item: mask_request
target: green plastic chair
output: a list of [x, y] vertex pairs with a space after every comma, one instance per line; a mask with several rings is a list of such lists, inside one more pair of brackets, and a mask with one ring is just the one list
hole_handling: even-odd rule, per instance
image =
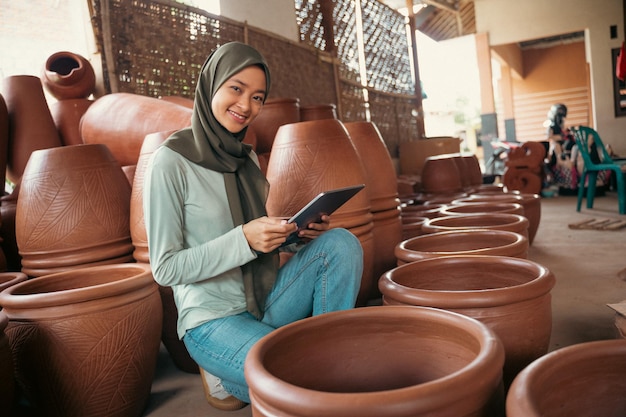
[[[598, 172], [607, 170], [611, 170], [615, 174], [617, 187], [619, 214], [626, 214], [626, 184], [624, 178], [624, 172], [622, 167], [626, 164], [626, 161], [615, 161], [611, 158], [602, 141], [597, 131], [592, 128], [585, 126], [579, 126], [573, 129], [576, 143], [584, 162], [584, 169], [580, 176], [580, 180], [578, 190], [577, 211], [580, 211], [585, 187], [585, 180], [588, 176], [587, 187], [587, 208], [593, 208]], [[589, 139], [592, 138], [602, 162], [600, 163], [594, 163], [589, 152]]]

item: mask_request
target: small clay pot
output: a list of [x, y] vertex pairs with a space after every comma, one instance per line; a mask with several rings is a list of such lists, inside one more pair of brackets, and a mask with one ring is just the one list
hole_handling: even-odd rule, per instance
[[563, 417], [588, 416], [621, 417], [626, 414], [626, 378], [626, 341], [619, 339], [586, 342], [561, 348], [551, 352], [535, 360], [516, 377], [509, 390], [506, 400], [506, 416], [511, 417]]
[[527, 238], [517, 233], [500, 230], [474, 230], [470, 229], [463, 231], [451, 231], [425, 234], [399, 243], [395, 248], [395, 255], [397, 259], [397, 266], [429, 258], [458, 255], [491, 255], [508, 256], [526, 259], [528, 255], [528, 242]]
[[555, 284], [555, 277], [547, 268], [529, 260], [504, 256], [482, 255], [456, 255], [429, 258], [401, 265], [385, 273], [379, 280], [379, 287], [383, 295], [383, 305], [405, 305], [434, 307], [461, 313], [477, 319], [491, 328], [500, 338], [505, 348], [504, 382], [507, 387], [519, 371], [548, 351], [552, 326], [551, 301], [551, 291]]
[[447, 206], [444, 204], [430, 204], [426, 205], [422, 204], [411, 204], [407, 205], [401, 205], [402, 216], [410, 215], [423, 217], [430, 218], [434, 218], [439, 217], [442, 208]]
[[501, 381], [504, 356], [501, 342], [487, 327], [469, 317], [437, 309], [401, 306], [387, 307], [377, 306], [329, 313], [302, 320], [280, 328], [261, 339], [250, 350], [245, 363], [245, 375], [249, 388], [253, 416], [317, 417], [322, 416], [344, 417], [475, 416], [500, 416], [503, 406], [497, 404], [503, 395]]
[[422, 189], [425, 193], [442, 194], [447, 194], [459, 192], [463, 191], [463, 183], [459, 169], [454, 157], [450, 155], [446, 154], [445, 155], [429, 156], [424, 162], [421, 175], [421, 181]]
[[89, 61], [80, 55], [70, 52], [63, 51], [52, 54], [46, 61], [42, 73], [42, 84], [50, 94], [59, 100], [85, 98], [89, 97], [95, 90], [96, 79], [94, 70]]
[[442, 217], [447, 216], [461, 215], [485, 213], [506, 213], [524, 215], [524, 208], [521, 204], [515, 203], [480, 203], [463, 203], [451, 204], [440, 210], [440, 214]]
[[478, 213], [476, 214], [468, 214], [433, 218], [428, 220], [422, 227], [423, 231], [427, 233], [432, 233], [446, 231], [456, 231], [466, 229], [477, 229], [506, 230], [518, 233], [528, 238], [528, 221], [526, 217], [517, 214], [497, 213]]
[[147, 264], [126, 263], [78, 269], [31, 279], [12, 286], [0, 293], [0, 304], [10, 320], [6, 330], [15, 362], [16, 379], [26, 400], [37, 410], [36, 415], [68, 417], [96, 416], [135, 417], [141, 415], [149, 397], [160, 344], [162, 309], [157, 285]]

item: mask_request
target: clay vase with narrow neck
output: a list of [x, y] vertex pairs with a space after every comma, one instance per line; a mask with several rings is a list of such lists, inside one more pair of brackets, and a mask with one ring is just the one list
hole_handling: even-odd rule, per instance
[[99, 416], [134, 417], [141, 415], [149, 398], [160, 342], [162, 313], [158, 290], [148, 264], [125, 263], [72, 270], [31, 279], [12, 286], [0, 293], [0, 305], [9, 318], [9, 323], [5, 331], [14, 355], [16, 379], [27, 401], [42, 415], [65, 417]]
[[589, 416], [618, 417], [624, 416], [626, 412], [626, 381], [623, 377], [626, 373], [626, 341], [622, 339], [591, 341], [564, 347], [551, 352], [536, 360], [523, 370], [513, 382], [506, 399], [506, 416], [511, 417], [558, 417]]
[[81, 122], [81, 135], [85, 144], [105, 144], [121, 166], [136, 165], [144, 138], [148, 134], [158, 132], [181, 129], [191, 125], [191, 119], [192, 109], [181, 105], [156, 98], [127, 93], [112, 93], [99, 98], [86, 110]]
[[43, 85], [48, 91], [53, 96], [59, 100], [85, 98], [89, 97], [95, 90], [96, 79], [94, 70], [89, 61], [80, 55], [70, 52], [63, 51], [52, 54], [46, 61], [42, 73], [42, 81]]
[[19, 183], [24, 170], [33, 151], [63, 146], [51, 115], [44, 93], [40, 78], [27, 75], [20, 76], [10, 76], [4, 79], [2, 94], [5, 100], [9, 116], [9, 141], [6, 177], [15, 184]]
[[423, 226], [423, 231], [429, 233], [470, 229], [506, 230], [518, 233], [528, 238], [528, 221], [526, 217], [517, 214], [499, 213], [477, 213], [475, 214], [466, 214], [433, 218], [428, 220]]
[[14, 376], [13, 356], [5, 330], [9, 321], [8, 316], [0, 309], [0, 417], [11, 417], [14, 404], [15, 389]]
[[526, 259], [528, 255], [528, 242], [527, 238], [517, 233], [500, 230], [470, 230], [463, 231], [451, 231], [425, 234], [400, 242], [395, 248], [395, 255], [397, 259], [397, 266], [412, 262], [435, 257], [462, 255], [491, 255], [508, 256]]
[[373, 230], [375, 251], [373, 273], [374, 277], [379, 277], [386, 271], [395, 266], [395, 256], [392, 249], [402, 240], [402, 223], [400, 205], [396, 185], [396, 176], [392, 160], [380, 132], [373, 122], [351, 122], [344, 124], [357, 151], [363, 165], [366, 176], [366, 186], [370, 199], [371, 211], [373, 218]]
[[132, 261], [133, 246], [130, 235], [130, 203], [131, 187], [119, 164], [104, 144], [91, 144], [58, 147], [33, 152], [22, 177], [16, 211], [16, 240], [22, 260], [22, 272], [34, 277], [91, 265], [120, 263]]
[[[358, 153], [343, 123], [334, 118], [282, 125], [276, 134], [267, 170], [267, 176], [270, 186], [266, 207], [269, 216], [289, 217], [296, 213], [313, 198], [323, 191], [366, 183], [366, 175]], [[375, 251], [374, 246], [373, 223], [369, 193], [366, 186], [331, 215], [330, 228], [346, 228], [359, 239], [363, 248], [364, 268], [361, 285], [357, 301], [358, 305], [365, 305], [372, 296], [378, 294], [376, 283], [378, 277], [374, 277], [373, 270]]]
[[324, 119], [338, 119], [336, 105], [331, 103], [332, 104], [322, 104], [314, 105], [300, 106], [300, 121], [306, 121]]
[[501, 342], [487, 326], [466, 316], [436, 309], [402, 306], [384, 307], [379, 306], [329, 313], [302, 320], [280, 328], [261, 339], [250, 350], [245, 363], [245, 375], [250, 391], [252, 416], [316, 417], [321, 416], [346, 417], [389, 417], [430, 416], [436, 417], [503, 416], [502, 368], [504, 354]]
[[504, 381], [507, 387], [522, 369], [548, 351], [552, 326], [551, 301], [551, 291], [555, 284], [555, 277], [547, 268], [529, 260], [505, 256], [485, 255], [456, 255], [430, 258], [401, 265], [386, 273], [379, 281], [384, 305], [409, 305], [439, 308], [467, 315], [481, 321], [492, 329], [500, 338], [505, 348]]
[[249, 126], [255, 131], [257, 138], [257, 154], [265, 154], [271, 152], [274, 140], [280, 126], [300, 122], [300, 100], [297, 98], [283, 97], [285, 98], [269, 98], [265, 103], [261, 111]]

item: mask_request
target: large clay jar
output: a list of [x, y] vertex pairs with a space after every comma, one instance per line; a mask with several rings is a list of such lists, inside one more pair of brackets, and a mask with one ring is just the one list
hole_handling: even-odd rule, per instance
[[8, 109], [10, 130], [6, 177], [15, 184], [18, 183], [33, 151], [63, 146], [51, 115], [44, 93], [41, 81], [38, 77], [26, 75], [20, 76], [12, 76], [5, 78], [2, 92]]
[[6, 271], [21, 271], [21, 257], [19, 254], [15, 233], [15, 223], [17, 204], [17, 199], [20, 187], [18, 182], [15, 189], [10, 194], [0, 197], [0, 215], [1, 219], [0, 226], [0, 236], [2, 236], [0, 243], [6, 262]]
[[528, 238], [528, 221], [526, 217], [517, 214], [499, 213], [477, 213], [473, 214], [468, 214], [440, 217], [430, 219], [423, 225], [422, 230], [427, 233], [447, 231], [456, 231], [466, 229], [477, 229], [506, 230], [518, 233]]
[[384, 305], [407, 305], [433, 307], [457, 312], [478, 319], [492, 329], [500, 338], [505, 348], [504, 382], [507, 387], [519, 371], [548, 351], [552, 325], [551, 304], [551, 291], [555, 284], [555, 277], [547, 268], [529, 260], [504, 256], [482, 255], [457, 255], [429, 258], [401, 265], [386, 273], [379, 281]]
[[626, 340], [603, 340], [582, 343], [564, 347], [549, 353], [533, 362], [517, 376], [510, 388], [506, 401], [506, 416], [511, 417], [579, 417], [588, 416], [621, 417], [626, 415], [626, 378]]
[[329, 313], [299, 321], [281, 328], [264, 337], [251, 348], [245, 363], [245, 374], [250, 390], [252, 414], [256, 416], [317, 417], [321, 416], [350, 417], [479, 416], [503, 416], [501, 375], [504, 355], [500, 341], [486, 326], [469, 317], [441, 310], [406, 306], [386, 307], [379, 306]]
[[83, 144], [83, 140], [80, 131], [80, 124], [82, 117], [86, 112], [90, 105], [93, 104], [93, 100], [82, 98], [72, 99], [61, 100], [51, 104], [50, 109], [52, 117], [60, 136], [63, 146]]
[[112, 93], [97, 99], [86, 111], [81, 122], [81, 135], [85, 144], [105, 144], [114, 156], [122, 166], [136, 165], [143, 141], [147, 134], [184, 128], [190, 126], [192, 109], [181, 105], [156, 98], [127, 93]]
[[393, 252], [395, 245], [402, 241], [403, 226], [401, 217], [400, 204], [396, 187], [396, 176], [393, 164], [387, 148], [379, 131], [375, 124], [371, 122], [351, 122], [344, 124], [356, 148], [365, 169], [366, 179], [366, 187], [370, 196], [371, 211], [373, 218], [373, 230], [375, 251], [373, 273], [374, 277], [379, 277], [386, 271], [395, 266], [395, 256]]
[[161, 320], [161, 304], [156, 283], [147, 264], [126, 263], [78, 269], [31, 279], [12, 286], [0, 293], [0, 304], [10, 320], [6, 331], [14, 356], [17, 381], [29, 403], [39, 410], [40, 415], [67, 417], [100, 416], [137, 417], [141, 415], [149, 397], [160, 344]]
[[0, 310], [0, 417], [12, 417], [12, 413], [15, 391], [14, 375], [13, 356], [5, 330], [9, 321], [8, 317], [4, 312]]
[[132, 261], [133, 246], [130, 235], [130, 203], [131, 187], [120, 166], [106, 146], [101, 144], [91, 144], [60, 147], [33, 152], [22, 178], [16, 212], [16, 240], [22, 260], [22, 271], [30, 276], [38, 276], [91, 265], [120, 263]]
[[277, 133], [280, 126], [300, 122], [300, 100], [297, 98], [270, 98], [265, 103], [262, 110], [254, 121], [250, 125], [256, 134], [257, 138], [257, 143], [256, 150], [257, 154], [265, 154], [270, 152]]
[[83, 57], [77, 54], [65, 51], [61, 51], [53, 54], [46, 61], [42, 73], [42, 82], [47, 91], [59, 100], [85, 98], [89, 97], [94, 91], [96, 82], [94, 70], [89, 61]]
[[470, 229], [463, 231], [451, 231], [425, 234], [401, 242], [395, 248], [395, 255], [397, 259], [397, 266], [429, 258], [458, 255], [491, 255], [508, 256], [526, 259], [528, 255], [528, 241], [526, 237], [514, 232], [499, 230], [474, 230]]
[[0, 177], [2, 188], [0, 195], [4, 195], [6, 177], [7, 159], [9, 147], [9, 115], [6, 103], [2, 95], [0, 93]]
[[440, 216], [445, 216], [462, 215], [484, 213], [509, 213], [513, 214], [524, 215], [524, 208], [521, 204], [515, 203], [499, 203], [495, 202], [491, 203], [465, 203], [451, 204], [440, 210]]
[[[166, 140], [173, 131], [159, 132], [147, 135], [142, 145], [135, 173], [130, 204], [130, 229], [131, 237], [134, 248], [133, 257], [137, 262], [150, 263], [149, 256], [148, 243], [143, 211], [143, 185], [146, 171], [149, 160], [154, 151]], [[174, 363], [180, 369], [189, 373], [199, 373], [198, 365], [190, 356], [183, 342], [177, 336], [177, 323], [178, 315], [171, 287], [158, 286], [163, 308], [162, 341]]]
[[324, 119], [336, 119], [338, 118], [335, 104], [329, 103], [331, 104], [322, 104], [314, 105], [300, 106], [300, 121], [306, 121]]
[[421, 174], [421, 183], [422, 189], [425, 193], [442, 194], [451, 194], [463, 191], [463, 185], [460, 171], [454, 157], [448, 153], [443, 155], [439, 155], [427, 157], [424, 163]]
[[[325, 119], [284, 125], [279, 128], [272, 149], [267, 171], [267, 178], [270, 184], [270, 189], [267, 204], [267, 211], [270, 216], [291, 216], [297, 212], [318, 194], [324, 191], [359, 184], [365, 184], [367, 180], [359, 155], [343, 123], [335, 119]], [[339, 227], [349, 230], [360, 240], [364, 255], [364, 269], [361, 286], [357, 301], [358, 305], [364, 305], [379, 293], [376, 287], [377, 278], [373, 275], [374, 255], [373, 219], [368, 191], [366, 187], [331, 215], [330, 228]]]

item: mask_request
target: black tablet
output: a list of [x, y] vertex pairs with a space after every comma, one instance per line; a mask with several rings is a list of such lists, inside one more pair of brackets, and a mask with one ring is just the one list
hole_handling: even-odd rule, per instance
[[284, 245], [296, 242], [298, 239], [298, 231], [305, 229], [309, 223], [321, 222], [321, 215], [330, 215], [365, 187], [365, 183], [326, 191], [319, 194], [315, 197], [297, 213], [288, 220], [288, 223], [296, 223], [299, 229], [290, 235]]

